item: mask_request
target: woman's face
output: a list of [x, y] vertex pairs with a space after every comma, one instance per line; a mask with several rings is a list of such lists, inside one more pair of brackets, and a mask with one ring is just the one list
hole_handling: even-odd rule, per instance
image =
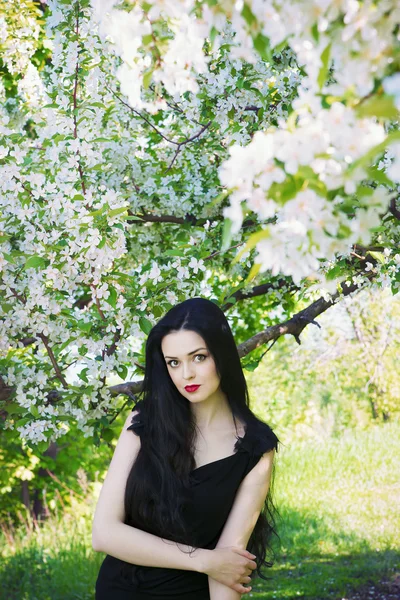
[[[208, 350], [205, 341], [200, 335], [195, 332], [187, 330], [182, 330], [165, 335], [162, 341], [161, 347], [167, 366], [168, 371], [173, 382], [180, 393], [192, 403], [197, 403], [207, 399], [218, 390], [220, 383], [220, 379], [217, 373], [215, 362], [211, 354]], [[193, 386], [197, 384], [199, 386], [196, 391], [191, 392], [184, 388], [187, 386]]]

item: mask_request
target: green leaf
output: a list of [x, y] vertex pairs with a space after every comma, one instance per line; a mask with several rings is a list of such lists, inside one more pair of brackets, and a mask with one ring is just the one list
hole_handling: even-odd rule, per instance
[[232, 192], [232, 188], [230, 189], [226, 189], [223, 191], [210, 202], [208, 206], [213, 207], [214, 207], [219, 204], [228, 197], [231, 192]]
[[143, 85], [144, 89], [148, 89], [150, 85], [152, 78], [152, 77], [154, 70], [153, 68], [146, 70], [143, 75]]
[[209, 39], [212, 45], [218, 33], [218, 31], [215, 27], [214, 25], [213, 25], [210, 31]]
[[12, 414], [21, 414], [25, 412], [26, 410], [27, 409], [14, 402], [12, 402], [6, 404], [2, 406], [2, 410], [5, 410], [7, 413]]
[[320, 89], [321, 90], [326, 80], [328, 72], [330, 56], [331, 48], [332, 43], [329, 43], [323, 51], [321, 55], [321, 59], [322, 65], [319, 72], [317, 81]]
[[235, 297], [230, 297], [230, 298], [223, 300], [223, 304], [228, 304], [232, 305], [236, 303], [237, 302], [237, 298]]
[[254, 263], [251, 268], [249, 273], [246, 279], [246, 284], [247, 284], [251, 281], [257, 276], [259, 272], [261, 267], [261, 263]]
[[259, 361], [253, 361], [243, 365], [243, 369], [247, 370], [248, 371], [254, 371], [259, 365]]
[[106, 302], [110, 304], [113, 308], [116, 308], [117, 296], [118, 298], [117, 290], [113, 287], [109, 285], [108, 288], [110, 293], [108, 297], [109, 298], [105, 298]]
[[69, 344], [77, 339], [74, 335], [73, 337], [71, 337], [61, 344], [61, 346], [57, 347], [57, 349], [58, 353], [66, 348]]
[[116, 371], [119, 377], [124, 380], [127, 378], [128, 373], [128, 369], [126, 365], [122, 364], [120, 365], [119, 365], [117, 370]]
[[[151, 44], [153, 40], [153, 38], [151, 34], [147, 34], [142, 37], [142, 44], [145, 46]], [[143, 10], [145, 10], [144, 8]]]
[[87, 333], [89, 333], [91, 329], [92, 325], [90, 322], [86, 322], [82, 320], [79, 320], [77, 323], [78, 328], [83, 331]]
[[355, 161], [350, 165], [345, 173], [346, 175], [350, 174], [359, 167], [365, 168], [377, 155], [382, 153], [391, 143], [397, 143], [400, 139], [400, 131], [396, 130], [390, 132], [384, 140], [370, 149], [365, 154]]
[[[89, 216], [93, 217], [102, 215], [107, 209], [109, 205], [105, 204], [99, 209], [95, 210], [88, 213]], [[76, 218], [75, 216], [74, 218]]]
[[83, 369], [78, 373], [78, 377], [83, 381], [86, 383], [88, 383], [87, 373], [89, 370], [89, 368], [87, 367]]
[[247, 241], [245, 246], [235, 257], [232, 262], [233, 265], [238, 262], [245, 253], [252, 249], [256, 246], [258, 242], [269, 237], [270, 237], [270, 233], [269, 228], [265, 228], [258, 231], [252, 234]]
[[31, 419], [29, 417], [25, 417], [23, 418], [18, 420], [15, 424], [15, 428], [22, 427], [26, 425]]
[[86, 356], [88, 349], [86, 345], [82, 345], [78, 350], [79, 355], [82, 356]]
[[12, 304], [8, 303], [2, 303], [1, 306], [2, 312], [6, 314], [15, 308]]
[[32, 268], [41, 268], [45, 267], [47, 262], [48, 262], [45, 258], [38, 256], [30, 256], [26, 261], [24, 267], [25, 269]]
[[15, 264], [15, 262], [14, 257], [7, 253], [3, 252], [2, 252], [4, 259], [11, 263], [11, 264]]
[[30, 410], [31, 414], [36, 418], [40, 417], [39, 416], [39, 413], [38, 408], [34, 405], [32, 405], [29, 410]]
[[128, 208], [125, 206], [126, 207], [122, 207], [110, 210], [108, 213], [109, 218], [110, 217], [113, 217], [127, 212]]
[[153, 325], [150, 320], [143, 316], [139, 318], [139, 325], [142, 331], [147, 335], [148, 335], [151, 330], [153, 326]]
[[233, 223], [231, 219], [227, 218], [225, 218], [223, 224], [222, 239], [220, 251], [223, 253], [224, 252], [228, 249], [231, 242], [232, 236], [232, 227]]
[[399, 111], [395, 105], [393, 97], [387, 96], [379, 96], [375, 95], [362, 102], [357, 106], [355, 108], [355, 112], [358, 118], [369, 117], [374, 116], [393, 120], [399, 118]]
[[311, 32], [313, 36], [318, 45], [319, 40], [319, 36], [318, 25], [316, 21], [311, 28]]
[[260, 33], [255, 37], [253, 39], [253, 43], [254, 47], [260, 55], [262, 59], [272, 64], [272, 54], [269, 40], [266, 36]]
[[108, 442], [112, 442], [115, 438], [115, 431], [111, 428], [104, 428], [101, 433], [101, 437]]
[[382, 232], [387, 231], [387, 227], [383, 225], [375, 227], [371, 228], [368, 229], [372, 232], [377, 233], [378, 233]]
[[252, 12], [249, 6], [246, 2], [244, 2], [243, 7], [241, 13], [242, 16], [246, 22], [250, 27], [258, 22], [256, 18]]
[[393, 182], [389, 179], [384, 171], [385, 170], [380, 170], [375, 164], [374, 166], [367, 168], [366, 171], [369, 177], [369, 178], [378, 183], [384, 184], [390, 186], [388, 187], [393, 187]]
[[330, 281], [335, 279], [343, 273], [343, 269], [338, 265], [336, 265], [330, 269], [326, 274], [326, 279]]
[[163, 254], [169, 256], [174, 256], [185, 257], [185, 252], [181, 250], [169, 249], [170, 250], [166, 250]]
[[385, 264], [385, 256], [382, 252], [372, 251], [368, 251], [367, 254], [369, 254], [376, 260], [382, 264]]
[[282, 204], [295, 197], [298, 191], [295, 179], [292, 177], [290, 177], [281, 183], [273, 182], [269, 190], [269, 196], [277, 202], [277, 203]]

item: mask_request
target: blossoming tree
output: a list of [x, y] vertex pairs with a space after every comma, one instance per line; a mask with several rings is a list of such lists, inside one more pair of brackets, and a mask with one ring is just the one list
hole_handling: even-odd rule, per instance
[[0, 19], [3, 79], [0, 154], [0, 394], [1, 426], [8, 437], [20, 436], [41, 451], [64, 434], [74, 422], [86, 437], [112, 439], [110, 424], [140, 388], [145, 337], [154, 322], [175, 303], [197, 295], [215, 300], [225, 311], [237, 338], [244, 367], [252, 370], [278, 337], [291, 333], [299, 344], [302, 330], [342, 297], [367, 286], [388, 287], [396, 294], [400, 284], [400, 211], [397, 201], [400, 179], [400, 135], [398, 128], [400, 101], [399, 9], [395, 1], [314, 0], [305, 4], [294, 0], [205, 1], [185, 0], [108, 1], [102, 0], [52, 0], [39, 6], [26, 0], [22, 10], [3, 10]]

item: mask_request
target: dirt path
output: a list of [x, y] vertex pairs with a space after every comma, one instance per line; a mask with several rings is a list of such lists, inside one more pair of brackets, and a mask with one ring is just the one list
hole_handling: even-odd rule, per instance
[[355, 592], [338, 600], [400, 600], [400, 573], [396, 573], [389, 579], [384, 579], [378, 584], [370, 584], [360, 588]]

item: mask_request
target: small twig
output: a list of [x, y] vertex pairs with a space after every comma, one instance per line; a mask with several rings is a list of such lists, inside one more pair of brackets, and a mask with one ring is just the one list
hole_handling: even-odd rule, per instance
[[138, 111], [133, 108], [126, 102], [115, 92], [110, 88], [106, 85], [106, 89], [112, 93], [116, 98], [132, 112], [142, 119], [159, 135], [166, 141], [175, 145], [179, 145], [179, 142], [175, 142], [175, 141], [168, 138], [155, 126], [143, 115]]
[[124, 105], [132, 112], [136, 115], [141, 118], [159, 135], [166, 141], [178, 147], [175, 153], [171, 163], [165, 172], [166, 173], [170, 170], [174, 162], [182, 147], [183, 146], [195, 140], [211, 125], [212, 121], [209, 121], [206, 125], [202, 126], [201, 130], [192, 136], [180, 142], [176, 142], [175, 140], [171, 139], [166, 136], [144, 115], [132, 107], [126, 102], [113, 90], [107, 86], [105, 87]]
[[230, 308], [235, 304], [240, 301], [245, 300], [267, 294], [270, 292], [281, 290], [283, 288], [287, 287], [289, 292], [294, 292], [299, 290], [299, 288], [296, 284], [292, 283], [292, 284], [284, 279], [280, 279], [276, 282], [270, 282], [254, 286], [251, 290], [247, 291], [240, 289], [235, 292], [229, 296], [226, 300], [233, 298], [235, 299], [235, 303], [227, 302], [220, 307], [224, 311]]
[[[221, 252], [222, 251], [218, 250], [203, 258], [204, 261], [209, 260], [221, 253]], [[228, 248], [226, 251], [227, 252], [230, 250], [237, 248], [237, 247], [242, 245], [246, 243], [242, 241]]]
[[112, 343], [107, 349], [106, 354], [107, 356], [111, 356], [116, 350], [118, 341], [120, 340], [121, 336], [121, 329], [119, 328], [118, 327], [114, 333], [114, 338]]
[[10, 288], [10, 289], [13, 294], [21, 303], [26, 304], [26, 299], [21, 295], [13, 288]]
[[68, 385], [56, 360], [53, 352], [50, 346], [48, 337], [41, 333], [36, 334], [42, 341], [46, 349], [55, 371], [58, 379], [59, 379], [65, 389], [67, 389]]
[[129, 400], [126, 400], [126, 401], [123, 405], [120, 410], [117, 411], [115, 415], [109, 422], [109, 426], [112, 424], [119, 415], [120, 414], [124, 411], [125, 407], [129, 404]]
[[358, 254], [352, 251], [353, 252], [350, 252], [351, 255], [356, 257], [361, 260], [366, 260], [366, 257], [358, 255]]
[[[99, 314], [102, 320], [106, 321], [107, 320], [102, 310], [100, 304], [99, 299], [96, 295], [95, 297], [95, 303]], [[96, 290], [96, 286], [93, 284], [91, 284], [91, 287], [95, 290]]]
[[200, 131], [186, 140], [182, 142], [180, 142], [176, 150], [173, 158], [169, 166], [164, 173], [165, 174], [169, 172], [173, 165], [182, 147], [190, 142], [194, 141], [196, 139], [211, 125], [212, 121], [210, 121], [205, 125], [204, 125]]

